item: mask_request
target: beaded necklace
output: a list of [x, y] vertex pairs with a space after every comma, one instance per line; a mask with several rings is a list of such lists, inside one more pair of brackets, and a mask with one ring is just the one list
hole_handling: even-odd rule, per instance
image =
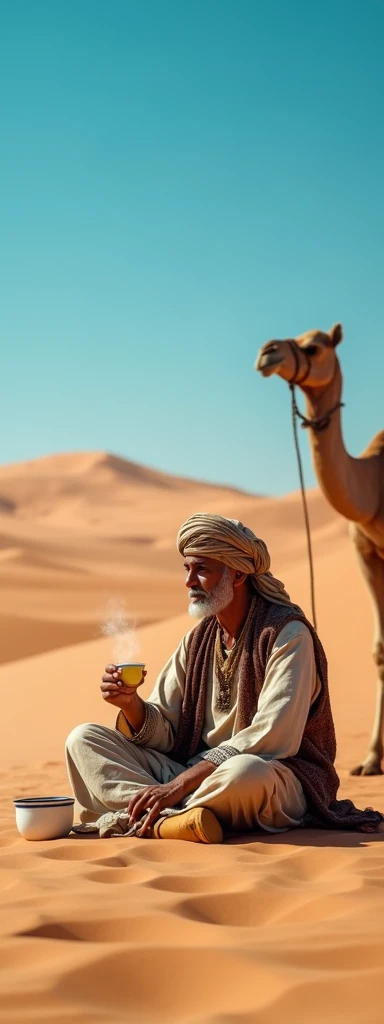
[[232, 681], [238, 666], [243, 648], [244, 634], [245, 626], [248, 620], [247, 616], [240, 635], [233, 648], [228, 651], [227, 656], [224, 655], [223, 642], [223, 632], [222, 627], [218, 624], [216, 633], [214, 655], [215, 664], [219, 685], [216, 704], [217, 708], [221, 711], [227, 711], [231, 708], [232, 694]]

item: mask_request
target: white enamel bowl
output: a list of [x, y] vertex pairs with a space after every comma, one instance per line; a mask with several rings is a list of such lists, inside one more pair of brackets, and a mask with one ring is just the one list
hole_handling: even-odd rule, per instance
[[27, 840], [38, 841], [67, 837], [73, 825], [74, 807], [74, 798], [55, 796], [53, 797], [43, 797], [21, 798], [14, 800], [16, 815], [16, 825], [21, 836]]

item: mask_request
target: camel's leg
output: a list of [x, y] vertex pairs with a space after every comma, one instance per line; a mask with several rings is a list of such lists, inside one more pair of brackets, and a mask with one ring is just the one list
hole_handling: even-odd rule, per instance
[[373, 730], [367, 755], [364, 761], [351, 771], [352, 775], [372, 775], [383, 774], [381, 764], [383, 757], [384, 723], [384, 561], [378, 557], [371, 541], [362, 533], [358, 526], [354, 526], [350, 529], [356, 549], [360, 568], [368, 586], [373, 604], [374, 616], [374, 644], [373, 655], [378, 673], [378, 684], [376, 708]]

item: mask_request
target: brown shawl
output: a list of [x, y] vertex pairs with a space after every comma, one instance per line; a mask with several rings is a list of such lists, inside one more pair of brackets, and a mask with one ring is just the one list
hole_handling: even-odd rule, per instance
[[[334, 765], [336, 753], [336, 739], [329, 697], [327, 663], [325, 653], [316, 632], [299, 607], [294, 605], [283, 607], [258, 596], [252, 603], [245, 629], [243, 646], [238, 669], [238, 709], [239, 731], [250, 725], [257, 710], [259, 696], [264, 682], [266, 666], [279, 632], [289, 621], [299, 620], [305, 623], [312, 636], [317, 671], [321, 686], [320, 692], [310, 709], [301, 744], [296, 755], [283, 760], [302, 784], [308, 804], [308, 812], [302, 824], [308, 826], [374, 832], [383, 817], [379, 812], [358, 810], [350, 800], [336, 800], [339, 781]], [[188, 644], [185, 688], [181, 713], [172, 756], [184, 764], [201, 749], [201, 738], [205, 713], [207, 679], [213, 652], [217, 627], [217, 617], [207, 617], [193, 630]]]

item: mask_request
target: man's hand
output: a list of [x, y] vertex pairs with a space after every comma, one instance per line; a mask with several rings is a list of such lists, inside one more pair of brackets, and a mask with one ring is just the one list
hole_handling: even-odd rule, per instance
[[127, 808], [132, 824], [142, 818], [147, 810], [149, 812], [142, 827], [138, 833], [138, 837], [144, 837], [148, 832], [159, 817], [164, 809], [168, 807], [173, 807], [180, 803], [184, 795], [184, 787], [182, 781], [181, 782], [183, 773], [167, 784], [154, 784], [141, 790], [133, 796]]
[[[124, 684], [121, 679], [121, 669], [118, 669], [116, 665], [108, 664], [103, 675], [100, 689], [104, 700], [121, 710], [134, 732], [138, 733], [144, 724], [146, 715], [146, 703], [137, 695], [137, 688], [129, 687]], [[146, 673], [144, 669], [142, 676], [141, 684], [144, 680]]]
[[[124, 684], [121, 679], [122, 669], [112, 664], [106, 666], [105, 671], [102, 677], [102, 682], [100, 687], [103, 699], [124, 711], [127, 708], [135, 702], [137, 687], [129, 687]], [[143, 683], [147, 672], [143, 670], [142, 678], [139, 685]]]
[[216, 766], [212, 762], [205, 760], [201, 760], [193, 766], [180, 773], [172, 782], [165, 784], [155, 784], [140, 790], [132, 797], [127, 809], [132, 824], [142, 818], [147, 810], [148, 812], [145, 822], [137, 835], [144, 838], [147, 833], [166, 807], [174, 807], [182, 802], [184, 797], [198, 788], [201, 783], [214, 771]]

